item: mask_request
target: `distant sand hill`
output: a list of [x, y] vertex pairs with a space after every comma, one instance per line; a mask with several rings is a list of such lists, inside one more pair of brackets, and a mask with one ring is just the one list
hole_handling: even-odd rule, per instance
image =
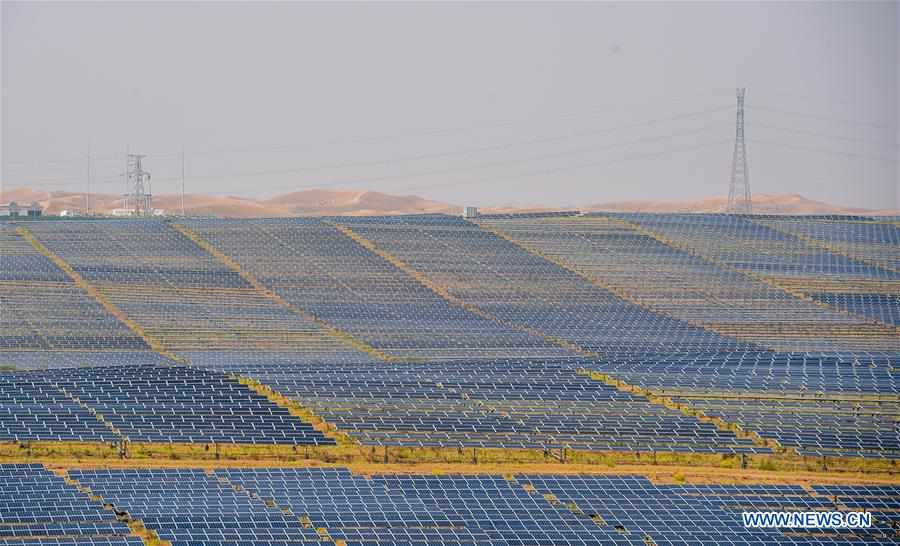
[[[446, 213], [455, 214], [461, 211], [459, 207], [431, 201], [415, 196], [399, 196], [367, 191], [327, 190], [304, 190], [262, 200], [230, 196], [213, 196], [197, 194], [186, 194], [184, 201], [185, 212], [190, 215], [203, 215], [240, 218], [339, 215], [384, 215], [414, 213]], [[16, 188], [0, 193], [0, 201], [26, 203], [37, 201], [45, 208], [45, 214], [56, 215], [65, 210], [83, 210], [85, 206], [85, 194], [77, 192], [40, 192], [25, 188]], [[91, 194], [92, 209], [96, 212], [106, 214], [122, 206], [121, 196], [113, 194]], [[178, 214], [181, 210], [181, 196], [177, 194], [161, 194], [154, 196], [154, 206], [170, 214]]]
[[[265, 199], [255, 199], [233, 196], [185, 195], [185, 212], [190, 215], [203, 215], [240, 218], [339, 215], [384, 215], [426, 213], [458, 214], [462, 210], [460, 206], [428, 200], [414, 195], [401, 196], [369, 191], [333, 190], [303, 190]], [[874, 210], [833, 205], [805, 198], [797, 194], [755, 194], [753, 198], [754, 212], [768, 214], [831, 214], [900, 215], [900, 208]], [[725, 212], [727, 198], [722, 196], [690, 201], [631, 201], [609, 202], [562, 207], [569, 210], [633, 212], [693, 212], [698, 213]], [[85, 201], [84, 192], [44, 192], [23, 188], [14, 188], [0, 193], [0, 202], [15, 201], [21, 203], [39, 202], [45, 209], [45, 214], [56, 215], [63, 210], [83, 210]], [[114, 194], [91, 194], [92, 206], [97, 213], [108, 213], [121, 206], [121, 196]], [[180, 214], [181, 198], [179, 194], [161, 194], [154, 197], [154, 206], [171, 214]], [[512, 206], [508, 207], [483, 208], [483, 212], [506, 213], [557, 210], [561, 207]]]
[[[798, 194], [754, 194], [752, 198], [753, 212], [763, 214], [811, 214], [886, 215], [892, 216], [900, 215], [900, 209], [884, 209], [876, 210], [839, 206], [808, 199]], [[705, 213], [726, 212], [727, 196], [718, 196], [699, 200], [675, 202], [655, 201], [627, 201], [603, 203], [585, 206], [582, 210], [600, 211], [639, 212], [686, 212]]]

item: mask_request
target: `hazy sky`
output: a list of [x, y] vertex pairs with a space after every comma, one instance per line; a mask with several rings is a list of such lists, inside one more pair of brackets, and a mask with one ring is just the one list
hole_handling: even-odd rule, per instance
[[258, 196], [312, 187], [355, 188], [414, 194], [458, 204], [581, 204], [634, 198], [675, 199], [727, 194], [734, 135], [734, 87], [747, 86], [747, 133], [752, 191], [793, 192], [835, 203], [879, 208], [900, 207], [898, 164], [900, 13], [897, 2], [723, 3], [466, 4], [164, 3], [26, 3], [2, 2], [2, 174], [4, 187], [83, 191], [87, 181], [87, 151], [92, 149], [94, 191], [120, 193], [125, 150], [148, 154], [144, 167], [154, 174], [154, 193], [176, 192], [180, 189], [181, 147], [186, 149], [187, 191]]

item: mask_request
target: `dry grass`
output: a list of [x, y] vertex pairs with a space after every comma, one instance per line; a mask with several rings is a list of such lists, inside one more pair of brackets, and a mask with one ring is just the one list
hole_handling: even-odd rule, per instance
[[128, 527], [131, 529], [132, 535], [139, 537], [145, 546], [172, 546], [171, 542], [161, 539], [155, 530], [146, 528], [141, 520], [133, 520], [128, 523]]
[[309, 409], [295, 401], [281, 394], [256, 380], [241, 376], [232, 376], [232, 379], [247, 387], [255, 392], [264, 396], [273, 403], [288, 410], [294, 416], [312, 425], [314, 429], [336, 442], [338, 446], [359, 446], [359, 444], [347, 435], [323, 420]]
[[829, 458], [823, 471], [821, 458], [801, 457], [791, 454], [751, 455], [746, 458], [747, 468], [741, 468], [741, 457], [715, 454], [636, 453], [568, 451], [565, 464], [539, 450], [478, 449], [476, 464], [472, 460], [472, 450], [413, 448], [387, 448], [388, 463], [384, 462], [384, 449], [346, 445], [313, 447], [220, 445], [218, 451], [208, 444], [131, 444], [126, 458], [120, 458], [115, 447], [107, 444], [36, 442], [25, 447], [21, 444], [0, 443], [0, 463], [42, 463], [54, 468], [95, 467], [100, 468], [155, 468], [290, 467], [346, 467], [355, 473], [365, 475], [389, 473], [444, 474], [493, 474], [498, 475], [544, 473], [639, 474], [660, 482], [677, 482], [680, 475], [689, 483], [900, 483], [900, 468], [896, 461], [849, 458]]

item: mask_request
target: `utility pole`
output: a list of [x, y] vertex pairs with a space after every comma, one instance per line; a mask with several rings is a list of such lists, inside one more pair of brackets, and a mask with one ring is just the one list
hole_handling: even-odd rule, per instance
[[92, 171], [92, 164], [91, 145], [89, 141], [88, 145], [87, 156], [87, 192], [85, 198], [85, 215], [90, 216], [91, 205], [90, 200], [91, 193]]
[[185, 154], [184, 147], [182, 144], [181, 153], [181, 216], [184, 217], [185, 216], [184, 193], [185, 195]]
[[729, 190], [728, 202], [726, 212], [734, 214], [751, 214], [752, 210], [750, 186], [746, 147], [744, 135], [744, 106], [745, 88], [737, 88], [737, 96], [736, 135], [731, 176]]
[[124, 194], [125, 206], [126, 209], [132, 209], [132, 216], [150, 216], [153, 214], [152, 203], [152, 191], [145, 191], [145, 181], [149, 183], [151, 177], [149, 172], [143, 170], [142, 161], [146, 156], [142, 154], [128, 154], [127, 159], [127, 164], [126, 177], [129, 184], [129, 193]]
[[130, 156], [130, 145], [126, 145], [125, 164], [125, 168], [123, 172], [124, 184], [123, 202], [122, 207], [124, 209], [128, 207], [127, 198], [124, 197], [130, 192], [129, 183], [128, 173], [129, 167], [128, 159]]

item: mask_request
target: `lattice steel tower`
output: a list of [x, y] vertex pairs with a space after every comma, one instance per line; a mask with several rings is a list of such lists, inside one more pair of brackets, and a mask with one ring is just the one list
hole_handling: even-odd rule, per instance
[[130, 193], [124, 194], [124, 208], [132, 210], [132, 216], [150, 216], [153, 214], [152, 201], [152, 195], [151, 191], [145, 191], [144, 182], [150, 180], [150, 173], [143, 170], [142, 165], [142, 159], [147, 156], [136, 154], [128, 154], [127, 161], [127, 180]]
[[744, 134], [744, 104], [745, 88], [737, 88], [737, 104], [736, 135], [727, 209], [727, 213], [742, 214], [752, 214], [751, 196], [745, 139]]

